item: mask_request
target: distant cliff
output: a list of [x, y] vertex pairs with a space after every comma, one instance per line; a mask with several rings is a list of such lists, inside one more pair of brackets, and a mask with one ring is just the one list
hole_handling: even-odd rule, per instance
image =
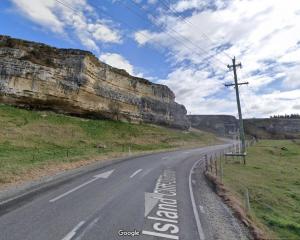
[[226, 115], [188, 115], [188, 119], [190, 120], [191, 124], [192, 127], [195, 128], [206, 131], [214, 133], [220, 136], [228, 136], [234, 133], [236, 133], [238, 126], [237, 120], [234, 116]]
[[244, 120], [244, 125], [246, 134], [253, 136], [256, 136], [257, 138], [268, 139], [293, 139], [297, 138], [300, 139], [300, 119], [295, 119], [273, 118], [267, 118], [265, 119], [248, 119]]
[[[256, 137], [262, 139], [293, 139], [297, 138], [300, 139], [300, 119], [265, 118], [267, 119], [244, 119], [244, 127], [246, 135]], [[212, 132], [220, 136], [229, 136], [233, 133], [238, 132], [238, 120], [234, 116], [226, 115], [188, 115], [192, 127], [202, 130]]]
[[63, 113], [100, 118], [106, 118], [123, 120], [135, 122], [146, 122], [184, 129], [188, 129], [189, 125], [184, 106], [176, 103], [174, 93], [166, 86], [152, 83], [147, 80], [131, 76], [124, 70], [114, 68], [100, 61], [90, 52], [79, 50], [54, 48], [44, 44], [15, 39], [0, 35], [0, 102], [21, 106], [42, 109], [48, 109]]

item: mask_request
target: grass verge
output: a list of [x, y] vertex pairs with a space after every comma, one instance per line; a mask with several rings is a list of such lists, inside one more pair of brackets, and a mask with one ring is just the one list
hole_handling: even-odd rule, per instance
[[6, 105], [0, 105], [0, 187], [31, 179], [37, 178], [43, 175], [84, 165], [92, 161], [128, 155], [129, 152], [134, 153], [158, 151], [168, 149], [202, 146], [209, 145], [218, 142], [214, 135], [208, 133], [181, 131], [148, 124], [135, 124], [106, 120], [97, 120], [85, 119], [52, 113], [53, 112], [39, 112], [20, 109]]
[[228, 187], [232, 194], [244, 203], [244, 195], [246, 187], [249, 190], [251, 210], [249, 216], [253, 220], [266, 231], [269, 238], [281, 239], [300, 240], [300, 145], [300, 140], [263, 140], [248, 149], [247, 166], [232, 163], [224, 164], [224, 175], [223, 180], [226, 187]]

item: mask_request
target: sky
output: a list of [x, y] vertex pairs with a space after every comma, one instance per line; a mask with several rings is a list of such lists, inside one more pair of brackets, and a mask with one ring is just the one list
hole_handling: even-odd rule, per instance
[[244, 117], [249, 118], [269, 117], [270, 115], [300, 113], [300, 0], [151, 0], [0, 0], [0, 34], [33, 41], [42, 42], [56, 47], [84, 49], [90, 51], [101, 60], [115, 67], [124, 69], [130, 74], [148, 79], [156, 83], [168, 85], [175, 94], [177, 102], [185, 105], [189, 114], [229, 114], [237, 116], [237, 111], [234, 88], [226, 88], [224, 84], [233, 82], [233, 72], [227, 68], [235, 55], [237, 63], [242, 62], [242, 68], [237, 69], [239, 82], [249, 82], [249, 84], [240, 86], [241, 102]]

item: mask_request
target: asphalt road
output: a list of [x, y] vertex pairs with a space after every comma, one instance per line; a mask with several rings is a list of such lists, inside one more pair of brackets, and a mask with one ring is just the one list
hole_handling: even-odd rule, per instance
[[213, 154], [229, 146], [228, 144], [196, 149], [154, 154], [135, 158], [105, 167], [94, 172], [88, 173], [58, 187], [42, 193], [24, 204], [13, 209], [0, 216], [0, 240], [63, 240], [78, 239], [95, 240], [126, 239], [186, 239], [190, 240], [223, 239], [227, 240], [240, 239], [247, 239], [247, 233], [232, 215], [230, 211], [212, 191], [203, 177], [201, 167], [203, 160], [203, 154]]

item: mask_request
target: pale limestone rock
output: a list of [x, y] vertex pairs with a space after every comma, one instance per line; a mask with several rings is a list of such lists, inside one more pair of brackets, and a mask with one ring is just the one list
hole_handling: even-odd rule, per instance
[[126, 71], [112, 67], [100, 61], [90, 52], [73, 49], [59, 49], [42, 44], [15, 39], [0, 35], [0, 101], [9, 104], [40, 109], [48, 109], [69, 114], [99, 118], [117, 119], [135, 122], [146, 122], [184, 129], [188, 129], [189, 125], [184, 106], [176, 103], [174, 93], [166, 86], [152, 83], [147, 80], [129, 75]]

